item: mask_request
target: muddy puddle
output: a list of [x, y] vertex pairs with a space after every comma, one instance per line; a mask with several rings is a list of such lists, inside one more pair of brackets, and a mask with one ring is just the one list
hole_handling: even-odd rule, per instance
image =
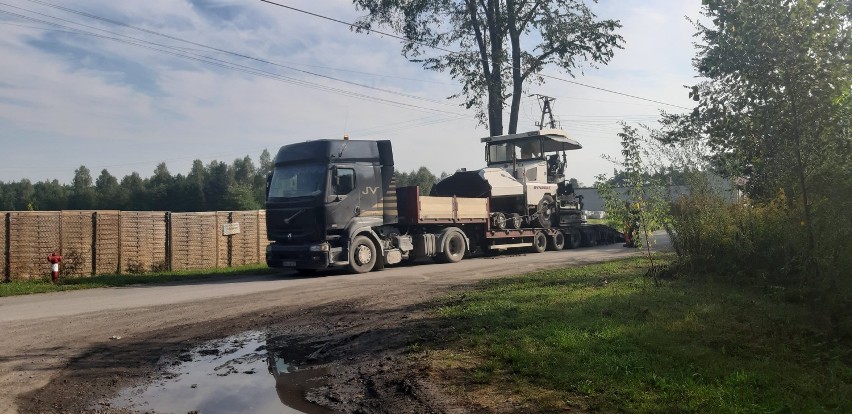
[[323, 414], [332, 412], [304, 400], [305, 390], [321, 385], [325, 372], [320, 369], [301, 368], [297, 365], [305, 359], [305, 352], [290, 348], [278, 338], [274, 338], [263, 332], [250, 332], [209, 342], [181, 353], [176, 357], [161, 361], [163, 369], [159, 376], [144, 384], [122, 390], [112, 401], [112, 405], [142, 412], [173, 413], [190, 413], [197, 412], [205, 414], [226, 413], [290, 413]]

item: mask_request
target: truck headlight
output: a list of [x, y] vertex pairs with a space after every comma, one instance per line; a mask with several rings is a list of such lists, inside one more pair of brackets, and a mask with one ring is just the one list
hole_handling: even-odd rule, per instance
[[268, 253], [272, 251], [272, 247], [273, 245], [271, 243], [266, 246], [266, 252]]
[[310, 247], [310, 251], [313, 252], [327, 252], [329, 251], [329, 247], [328, 243], [320, 243], [322, 244], [315, 245], [311, 245]]

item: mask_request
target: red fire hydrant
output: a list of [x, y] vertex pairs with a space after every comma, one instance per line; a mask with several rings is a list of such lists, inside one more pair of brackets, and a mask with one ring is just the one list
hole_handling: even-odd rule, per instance
[[51, 263], [51, 275], [53, 283], [57, 283], [59, 276], [59, 265], [62, 260], [62, 256], [58, 254], [55, 249], [47, 258], [48, 262]]

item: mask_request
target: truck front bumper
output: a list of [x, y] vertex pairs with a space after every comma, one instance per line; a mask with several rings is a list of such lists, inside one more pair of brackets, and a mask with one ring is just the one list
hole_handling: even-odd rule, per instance
[[339, 249], [332, 248], [331, 251], [312, 251], [310, 246], [300, 245], [295, 246], [291, 245], [281, 245], [273, 243], [266, 248], [266, 261], [268, 266], [274, 268], [321, 269], [325, 269], [334, 266], [333, 258]]

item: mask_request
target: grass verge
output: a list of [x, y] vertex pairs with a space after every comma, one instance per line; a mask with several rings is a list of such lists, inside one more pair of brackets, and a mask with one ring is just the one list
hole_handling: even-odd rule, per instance
[[63, 277], [58, 284], [53, 284], [47, 277], [43, 279], [14, 281], [6, 283], [0, 283], [0, 297], [52, 292], [74, 290], [146, 284], [151, 284], [184, 281], [198, 281], [217, 278], [218, 279], [234, 276], [242, 276], [248, 274], [266, 274], [280, 272], [280, 269], [270, 269], [264, 264], [258, 264], [232, 268], [166, 272], [159, 272], [140, 274], [128, 274], [102, 275], [90, 277]]
[[448, 388], [467, 403], [500, 412], [523, 411], [751, 413], [852, 412], [852, 349], [849, 338], [837, 339], [822, 334], [827, 331], [805, 304], [785, 302], [783, 292], [684, 280], [666, 281], [658, 288], [643, 280], [644, 268], [637, 259], [574, 268], [539, 272], [512, 279], [483, 282], [478, 290], [449, 298], [436, 312], [447, 325], [438, 336], [445, 338], [419, 351]]

